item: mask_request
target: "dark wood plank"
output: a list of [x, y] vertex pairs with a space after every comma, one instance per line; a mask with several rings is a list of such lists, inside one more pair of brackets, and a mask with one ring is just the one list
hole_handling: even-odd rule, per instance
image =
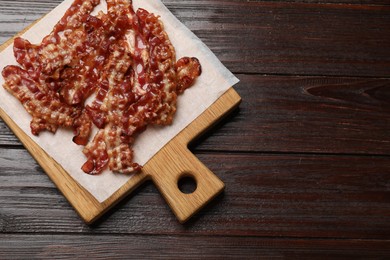
[[[221, 1], [216, 5], [215, 1], [190, 1], [176, 6], [176, 0], [174, 5], [169, 5], [170, 9], [211, 48], [224, 63], [233, 71], [237, 73], [248, 73], [319, 75], [378, 76], [390, 76], [390, 47], [390, 25], [389, 7], [341, 4], [334, 5], [328, 4], [320, 4], [269, 2], [252, 1], [252, 2]], [[186, 5], [192, 6], [195, 11], [191, 11]]]
[[41, 170], [24, 150], [8, 150], [0, 149], [0, 230], [7, 233], [46, 232], [87, 233], [100, 234], [104, 233], [139, 234], [163, 234], [240, 236], [301, 237], [353, 238], [390, 239], [390, 223], [388, 219], [390, 212], [390, 157], [289, 155], [233, 154], [197, 154], [200, 159], [226, 183], [226, 191], [186, 225], [179, 224], [153, 185], [149, 184], [145, 185], [124, 201], [95, 225], [88, 227], [77, 217], [74, 211]]
[[[374, 5], [390, 5], [389, 1], [383, 0], [282, 0], [284, 1], [278, 0], [248, 0], [244, 2], [241, 0], [186, 0], [185, 3], [187, 4], [202, 3], [200, 4], [206, 3], [208, 4], [213, 3], [216, 5], [230, 3], [249, 4], [259, 2], [265, 3], [266, 2], [273, 2], [296, 3], [305, 3], [326, 4], [339, 4], [362, 5], [369, 5], [367, 6]], [[178, 0], [161, 0], [167, 5], [174, 5], [179, 4], [184, 1]], [[53, 0], [58, 1], [60, 0]], [[29, 0], [24, 0], [27, 1]]]
[[348, 258], [359, 259], [383, 259], [390, 256], [390, 241], [354, 240], [341, 240], [337, 241], [321, 240], [304, 241], [296, 239], [275, 239], [235, 237], [192, 237], [170, 236], [122, 236], [116, 235], [94, 236], [46, 235], [0, 235], [0, 258], [5, 259], [53, 259], [64, 258], [71, 259], [75, 258], [98, 259], [158, 259], [162, 258], [169, 259], [235, 259], [244, 257], [244, 259], [270, 259], [279, 258], [310, 259], [319, 258], [344, 259]]
[[16, 138], [12, 132], [0, 117], [0, 145], [3, 146], [20, 146], [21, 144], [21, 142]]
[[281, 77], [253, 75], [239, 75], [241, 82], [235, 87], [243, 99], [239, 110], [204, 138], [200, 140], [194, 148], [200, 150], [241, 151], [330, 153], [390, 154], [390, 80], [384, 79], [341, 78], [317, 77]]
[[0, 42], [1, 44], [13, 36], [17, 33], [22, 30], [34, 21], [38, 19], [50, 11], [58, 5], [62, 0], [46, 1], [24, 1], [2, 0], [0, 3]]
[[[237, 1], [174, 1], [164, 1], [176, 16], [199, 36], [216, 54], [228, 68], [237, 73], [291, 74], [308, 75], [333, 75], [390, 77], [390, 6], [337, 4], [293, 3], [253, 1], [249, 2]], [[0, 41], [3, 42], [28, 24], [53, 8], [59, 1], [48, 4], [42, 1], [8, 1], [0, 2]]]
[[[390, 5], [389, 1], [385, 0], [282, 0], [284, 1], [276, 0], [252, 0], [253, 2], [257, 1], [268, 2], [283, 2], [304, 3], [309, 3], [330, 4], [341, 4], [360, 5]], [[239, 0], [234, 0], [237, 1], [241, 1]]]
[[[237, 75], [242, 81], [235, 87], [243, 99], [240, 108], [213, 130], [197, 141], [193, 147], [195, 151], [222, 151], [261, 152], [324, 153], [365, 154], [375, 154], [390, 155], [390, 79], [382, 79], [305, 77], [289, 77], [250, 75]], [[8, 146], [21, 145], [1, 120], [0, 127], [0, 144]]]

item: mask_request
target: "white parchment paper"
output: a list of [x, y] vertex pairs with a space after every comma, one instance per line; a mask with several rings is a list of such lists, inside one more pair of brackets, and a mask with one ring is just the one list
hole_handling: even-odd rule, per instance
[[[223, 66], [213, 53], [190, 31], [158, 0], [133, 0], [134, 9], [143, 8], [160, 16], [177, 54], [178, 59], [184, 56], [193, 56], [198, 58], [202, 66], [202, 74], [195, 84], [178, 98], [178, 109], [172, 125], [163, 128], [159, 127], [150, 127], [138, 137], [134, 146], [135, 156], [134, 161], [142, 165], [148, 162], [160, 149], [183, 129], [201, 114], [232, 86], [238, 82], [237, 78]], [[55, 134], [43, 132], [37, 137], [31, 134], [30, 127], [31, 116], [25, 110], [18, 100], [11, 95], [2, 87], [4, 80], [0, 75], [0, 106], [20, 127], [73, 177], [79, 184], [87, 189], [100, 203], [107, 199], [128, 181], [131, 176], [113, 173], [106, 171], [99, 175], [91, 176], [85, 173], [80, 169], [86, 159], [82, 151], [83, 147], [75, 145], [72, 141], [73, 134], [71, 130], [61, 129]], [[40, 43], [44, 36], [50, 33], [53, 27], [64, 14], [74, 0], [66, 0], [56, 8], [26, 33], [22, 37], [36, 44]], [[11, 45], [0, 54], [0, 72], [7, 65], [17, 65]], [[106, 10], [105, 1], [94, 11]]]

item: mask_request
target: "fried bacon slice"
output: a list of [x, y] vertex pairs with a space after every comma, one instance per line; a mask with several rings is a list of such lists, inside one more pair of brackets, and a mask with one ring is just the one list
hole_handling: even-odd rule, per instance
[[[85, 146], [83, 150], [87, 160], [81, 168], [87, 174], [98, 174], [107, 168], [114, 172], [127, 174], [139, 171], [142, 167], [133, 161], [134, 152], [132, 148], [135, 138], [151, 124], [160, 125], [168, 125], [172, 123], [176, 108], [177, 96], [193, 85], [196, 79], [201, 73], [201, 65], [197, 58], [184, 57], [177, 61], [175, 51], [159, 17], [143, 9], [134, 11], [130, 0], [107, 0], [107, 13], [100, 12], [95, 17], [90, 14], [101, 1], [97, 0], [75, 0], [64, 16], [55, 26], [52, 32], [37, 46], [22, 38], [16, 38], [14, 44], [15, 57], [20, 66], [7, 66], [2, 73], [6, 83], [2, 86], [19, 100], [32, 117], [31, 132], [36, 135], [45, 130], [55, 133], [59, 127], [73, 128], [75, 134], [73, 141], [77, 144]], [[98, 128], [97, 134], [90, 140], [90, 135], [93, 124]], [[92, 102], [86, 102], [91, 96]]]
[[39, 84], [30, 78], [28, 72], [21, 68], [16, 66], [6, 66], [2, 72], [2, 74], [5, 79], [5, 83], [3, 86], [6, 90], [13, 94], [23, 105], [28, 113], [30, 113], [33, 118], [31, 125], [32, 134], [38, 135], [43, 130], [48, 130], [52, 132], [56, 131], [58, 127], [68, 127], [72, 126], [74, 121], [80, 114], [81, 110], [68, 105], [61, 102], [59, 96], [53, 91], [48, 90], [46, 93], [39, 88]]
[[188, 57], [184, 57], [177, 61], [176, 66], [176, 73], [177, 86], [176, 93], [178, 94], [182, 94], [185, 90], [193, 85], [196, 78], [200, 76], [202, 72], [201, 69], [200, 63], [198, 59], [194, 57], [190, 58]]

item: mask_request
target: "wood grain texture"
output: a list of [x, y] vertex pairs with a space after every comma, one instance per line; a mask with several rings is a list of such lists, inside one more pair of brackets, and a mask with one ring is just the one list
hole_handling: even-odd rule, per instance
[[[115, 192], [107, 199], [101, 203], [91, 194], [74, 180], [66, 170], [59, 164], [13, 122], [13, 120], [0, 108], [0, 116], [47, 174], [85, 222], [91, 224], [132, 192], [147, 179], [152, 179], [165, 198], [180, 222], [185, 222], [220, 193], [224, 190], [224, 184], [194, 156], [187, 149], [188, 143], [214, 124], [227, 113], [239, 105], [241, 100], [237, 93], [231, 88], [203, 113], [185, 128], [145, 164], [143, 170], [128, 180], [119, 190]], [[198, 184], [196, 191], [191, 194], [185, 194], [180, 191], [177, 184], [180, 177], [189, 174], [194, 177]]]
[[390, 155], [390, 79], [341, 78], [323, 77], [295, 77], [248, 75], [237, 75], [242, 81], [236, 88], [244, 100], [238, 111], [224, 124], [214, 131], [212, 136], [201, 139], [200, 144], [195, 145], [196, 150], [209, 150], [224, 151], [233, 148], [238, 151], [300, 153], [300, 152], [311, 153], [377, 154]]
[[[226, 184], [226, 191], [184, 225], [178, 223], [158, 191], [151, 182], [145, 183], [96, 223], [90, 226], [85, 225], [37, 164], [2, 122], [0, 125], [0, 259], [37, 258], [41, 259], [66, 258], [166, 258], [253, 259], [264, 258], [313, 259], [317, 258], [346, 259], [388, 259], [390, 255], [390, 164], [389, 148], [390, 100], [390, 59], [390, 2], [386, 0], [265, 0], [258, 1], [226, 0], [162, 0], [176, 16], [198, 35], [242, 81], [235, 87], [244, 100], [239, 109], [191, 145], [191, 149], [200, 160]], [[0, 0], [0, 43], [4, 41], [58, 4], [62, 0]]]
[[[390, 10], [390, 6], [338, 4], [320, 4], [295, 2], [231, 1], [184, 1], [163, 1], [176, 16], [206, 43], [228, 68], [237, 73], [287, 74], [386, 77], [390, 75], [390, 38], [382, 36], [390, 34], [390, 18], [388, 14]], [[0, 1], [0, 16], [4, 18], [0, 22], [0, 41], [4, 41], [36, 19], [53, 8], [58, 2], [36, 1]]]
[[288, 74], [311, 75], [386, 76], [390, 76], [389, 63], [390, 39], [382, 36], [389, 33], [390, 18], [387, 14], [390, 10], [388, 6], [374, 6], [342, 4], [324, 4], [251, 1], [247, 2], [226, 1], [190, 1], [180, 4], [176, 0], [171, 5], [167, 4], [176, 16], [199, 36], [234, 73]]
[[[151, 179], [159, 189], [178, 219], [182, 223], [186, 222], [197, 212], [224, 190], [224, 184], [187, 149], [189, 143], [212, 126], [224, 116], [238, 106], [241, 101], [240, 96], [231, 88], [225, 93], [184, 129], [180, 129], [179, 134], [175, 137], [152, 158], [146, 163], [140, 173], [134, 175], [119, 189], [103, 202], [99, 202], [93, 195], [72, 178], [70, 174], [25, 133], [18, 126], [1, 108], [0, 115], [3, 120], [40, 165], [84, 221], [88, 224], [92, 224], [111, 208], [133, 191], [147, 179]], [[178, 187], [179, 179], [184, 176], [189, 176], [197, 182], [197, 189], [190, 194], [185, 194]], [[0, 52], [12, 44], [12, 38], [0, 46]], [[34, 25], [37, 21], [17, 33], [15, 37], [21, 35]]]
[[[108, 234], [112, 233], [131, 234], [140, 234], [243, 236], [318, 238], [318, 237], [352, 239], [390, 239], [390, 224], [388, 220], [390, 213], [390, 157], [345, 156], [289, 155], [233, 154], [200, 153], [195, 155], [226, 184], [226, 191], [184, 226], [178, 223], [154, 186], [150, 183], [140, 188], [94, 226], [86, 227], [74, 212], [69, 204], [48, 180], [36, 163], [31, 159], [26, 151], [17, 149], [6, 152], [0, 150], [0, 165], [9, 165], [0, 167], [0, 207], [1, 217], [0, 228], [3, 232], [32, 233], [45, 232]], [[11, 158], [19, 158], [23, 163], [17, 162]]]
[[[337, 77], [298, 77], [247, 75], [238, 75], [241, 81], [235, 88], [243, 99], [239, 109], [232, 113], [227, 120], [222, 121], [213, 131], [192, 145], [194, 151], [227, 151], [232, 150], [246, 152], [261, 152], [320, 153], [373, 154], [390, 155], [390, 79], [341, 78]], [[3, 123], [0, 123], [0, 144], [9, 146], [20, 145], [20, 143]]]
[[[140, 259], [158, 259], [162, 258], [171, 259], [221, 259], [223, 255], [231, 259], [245, 257], [245, 259], [286, 259], [292, 259], [334, 258], [343, 259], [350, 258], [359, 259], [376, 258], [380, 259], [388, 257], [390, 243], [383, 241], [357, 240], [338, 241], [318, 240], [312, 240], [308, 242], [297, 239], [276, 239], [224, 237], [207, 237], [196, 241], [192, 237], [169, 236], [130, 236], [124, 241], [123, 237], [114, 235], [100, 236], [37, 235], [0, 235], [0, 239], [4, 242], [0, 246], [0, 258], [5, 259], [13, 259], [11, 255], [16, 255], [30, 259], [56, 259], [60, 258], [73, 259], [121, 259], [125, 258]], [[181, 245], [180, 252], [176, 250], [179, 243]], [[14, 244], [21, 244], [17, 249]]]

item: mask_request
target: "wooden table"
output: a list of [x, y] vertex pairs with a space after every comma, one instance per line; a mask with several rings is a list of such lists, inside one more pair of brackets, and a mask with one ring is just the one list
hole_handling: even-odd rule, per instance
[[[244, 100], [240, 108], [192, 145], [192, 151], [226, 183], [226, 191], [185, 225], [179, 224], [154, 186], [150, 182], [140, 188], [92, 226], [86, 226], [37, 164], [4, 124], [0, 122], [0, 258], [45, 258], [50, 259], [62, 257], [115, 258], [143, 258], [165, 256], [171, 259], [204, 257], [213, 258], [244, 258], [270, 257], [303, 258], [326, 257], [383, 258], [390, 257], [390, 4], [388, 0], [282, 0], [278, 1], [206, 0], [163, 0], [169, 9], [210, 47], [220, 59], [242, 81], [235, 87]], [[0, 41], [4, 42], [27, 25], [56, 6], [61, 0], [0, 0]]]

